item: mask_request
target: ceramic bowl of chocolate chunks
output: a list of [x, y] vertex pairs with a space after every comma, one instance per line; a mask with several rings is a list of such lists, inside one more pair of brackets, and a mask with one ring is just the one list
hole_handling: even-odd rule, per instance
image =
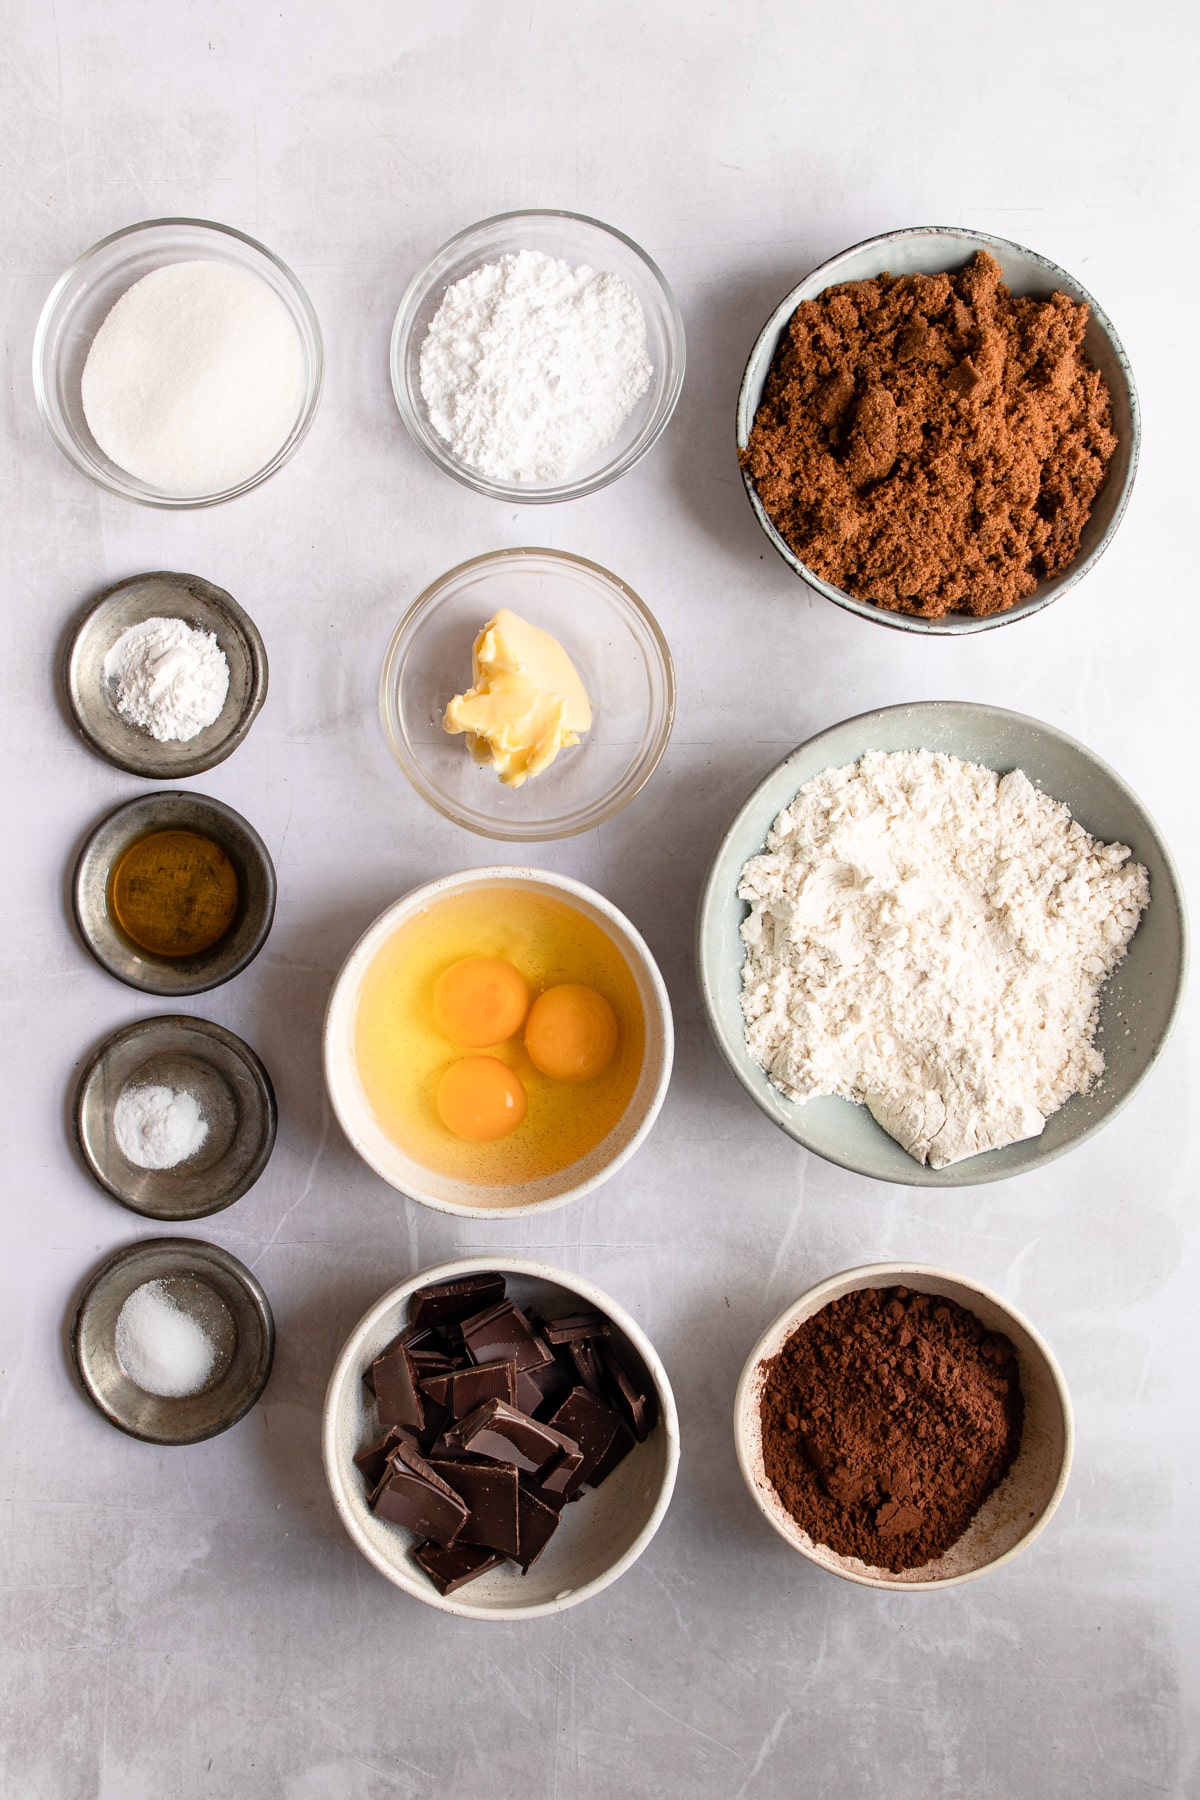
[[668, 1377], [651, 1343], [633, 1319], [603, 1291], [573, 1274], [538, 1261], [489, 1258], [454, 1261], [426, 1271], [384, 1293], [352, 1331], [330, 1377], [323, 1418], [323, 1462], [336, 1510], [353, 1543], [383, 1576], [415, 1599], [459, 1616], [507, 1621], [556, 1613], [594, 1596], [625, 1572], [649, 1545], [671, 1501], [679, 1455], [678, 1417]]

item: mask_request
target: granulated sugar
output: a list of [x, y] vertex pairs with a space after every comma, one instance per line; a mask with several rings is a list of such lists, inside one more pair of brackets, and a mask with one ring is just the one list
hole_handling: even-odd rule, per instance
[[1020, 769], [1005, 774], [925, 750], [869, 754], [855, 765], [825, 771], [803, 786], [768, 834], [767, 851], [746, 863], [737, 892], [752, 908], [741, 929], [746, 949], [742, 998], [748, 1048], [781, 1090], [795, 1100], [835, 1094], [867, 1105], [878, 1122], [918, 1161], [940, 1168], [976, 1153], [1041, 1134], [1046, 1118], [1101, 1075], [1105, 1061], [1094, 1045], [1100, 987], [1122, 959], [1149, 897], [1148, 875], [1122, 844], [1102, 844], [1074, 820], [1066, 806], [1035, 789]]
[[612, 442], [649, 386], [653, 372], [647, 349], [645, 316], [635, 291], [621, 276], [570, 265], [537, 251], [522, 251], [481, 267], [446, 289], [420, 353], [420, 384], [432, 425], [460, 461], [493, 480], [508, 483], [561, 482]]
[[220, 493], [253, 477], [280, 450], [298, 420], [304, 396], [305, 366], [301, 339], [285, 304], [263, 279], [249, 271], [208, 259], [160, 266], [130, 287], [108, 313], [95, 337], [82, 374], [81, 393], [86, 422], [101, 450], [120, 468], [156, 489], [183, 496]]
[[216, 1361], [217, 1348], [197, 1320], [175, 1303], [165, 1282], [155, 1279], [136, 1288], [123, 1305], [116, 1325], [116, 1350], [119, 1361], [130, 1379], [145, 1392], [162, 1397], [181, 1398], [198, 1393], [205, 1387]]

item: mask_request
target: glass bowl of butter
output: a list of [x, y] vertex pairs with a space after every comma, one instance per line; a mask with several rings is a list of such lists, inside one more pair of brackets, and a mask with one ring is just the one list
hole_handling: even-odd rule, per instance
[[595, 563], [561, 551], [526, 546], [501, 550], [467, 561], [439, 577], [411, 605], [396, 628], [385, 658], [380, 683], [380, 713], [391, 753], [414, 789], [444, 817], [483, 836], [516, 842], [550, 841], [594, 829], [631, 802], [656, 768], [670, 737], [675, 709], [674, 672], [669, 647], [649, 609], [627, 584]]

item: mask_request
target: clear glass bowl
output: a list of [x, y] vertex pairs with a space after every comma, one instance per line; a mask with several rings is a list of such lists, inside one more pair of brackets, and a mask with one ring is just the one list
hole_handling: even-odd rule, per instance
[[[392, 755], [419, 794], [444, 817], [483, 836], [517, 842], [547, 841], [574, 835], [602, 824], [629, 803], [653, 773], [670, 738], [675, 708], [674, 672], [669, 648], [651, 613], [629, 587], [598, 565], [568, 553], [540, 548], [512, 548], [477, 557], [443, 574], [412, 605], [399, 623], [385, 658], [380, 685], [380, 712]], [[578, 746], [561, 750], [551, 767], [515, 789], [503, 786], [491, 767], [473, 763], [463, 736], [445, 733], [441, 721], [447, 702], [471, 685], [473, 641], [484, 623], [503, 605], [558, 638], [576, 666], [593, 706], [593, 724]]]
[[[399, 412], [412, 438], [431, 460], [461, 483], [489, 497], [527, 503], [556, 502], [581, 497], [615, 481], [643, 457], [668, 424], [681, 390], [685, 365], [684, 325], [674, 296], [659, 268], [634, 242], [615, 229], [590, 218], [562, 211], [539, 210], [496, 215], [453, 236], [413, 279], [400, 306], [393, 329], [390, 355], [392, 384]], [[536, 250], [574, 265], [587, 264], [598, 272], [613, 272], [625, 279], [638, 295], [646, 318], [647, 348], [654, 370], [651, 385], [612, 443], [564, 482], [509, 484], [492, 480], [461, 462], [432, 426], [420, 385], [419, 361], [428, 328], [447, 288], [484, 264], [523, 250]]]
[[[134, 224], [103, 239], [73, 262], [49, 294], [39, 320], [33, 345], [33, 380], [39, 411], [55, 443], [75, 466], [103, 488], [126, 499], [157, 508], [199, 508], [229, 500], [258, 486], [289, 460], [311, 427], [323, 385], [324, 357], [320, 326], [308, 296], [292, 272], [265, 247], [234, 229], [210, 222], [190, 219], [160, 219]], [[88, 353], [98, 329], [117, 300], [138, 280], [161, 266], [188, 260], [218, 261], [248, 271], [263, 279], [288, 309], [300, 337], [305, 363], [305, 393], [298, 415], [285, 441], [263, 467], [242, 482], [220, 492], [180, 495], [151, 486], [118, 466], [99, 448], [87, 424], [81, 397], [81, 380]]]

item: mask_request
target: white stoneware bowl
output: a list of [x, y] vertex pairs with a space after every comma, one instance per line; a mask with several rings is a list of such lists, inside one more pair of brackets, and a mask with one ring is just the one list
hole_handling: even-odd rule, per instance
[[[653, 1346], [636, 1322], [605, 1292], [577, 1276], [538, 1260], [468, 1258], [426, 1270], [386, 1292], [351, 1331], [332, 1372], [325, 1400], [322, 1441], [325, 1470], [335, 1508], [353, 1543], [382, 1575], [412, 1597], [447, 1612], [470, 1618], [510, 1621], [560, 1612], [600, 1593], [638, 1559], [658, 1529], [672, 1496], [679, 1456], [678, 1416], [668, 1376]], [[406, 1323], [410, 1296], [422, 1286], [483, 1272], [505, 1274], [510, 1296], [523, 1307], [599, 1310], [610, 1320], [616, 1342], [646, 1374], [658, 1399], [658, 1420], [647, 1438], [633, 1449], [602, 1486], [566, 1508], [561, 1525], [540, 1558], [524, 1575], [512, 1564], [501, 1566], [444, 1598], [408, 1554], [414, 1535], [374, 1516], [367, 1503], [365, 1484], [352, 1459], [375, 1427], [362, 1372]]]
[[[390, 1185], [425, 1205], [470, 1218], [513, 1217], [562, 1206], [593, 1190], [631, 1157], [653, 1126], [669, 1084], [674, 1046], [672, 1013], [665, 985], [647, 945], [631, 923], [598, 892], [568, 877], [527, 867], [495, 866], [462, 871], [414, 889], [383, 912], [354, 947], [338, 975], [329, 1000], [324, 1027], [325, 1081], [336, 1116], [355, 1151]], [[606, 933], [620, 951], [636, 984], [645, 1020], [645, 1048], [641, 1073], [632, 1097], [619, 1122], [591, 1153], [553, 1174], [509, 1186], [477, 1185], [441, 1174], [416, 1161], [384, 1134], [366, 1097], [354, 1058], [355, 1021], [362, 978], [377, 952], [402, 924], [447, 896], [488, 887], [509, 888], [516, 886], [551, 894], [574, 907]]]
[[[734, 1432], [737, 1457], [748, 1488], [764, 1517], [790, 1545], [820, 1567], [861, 1585], [905, 1591], [934, 1589], [958, 1584], [1003, 1566], [1029, 1546], [1050, 1520], [1065, 1491], [1073, 1454], [1073, 1414], [1063, 1375], [1050, 1349], [1031, 1324], [993, 1292], [959, 1275], [933, 1267], [885, 1262], [863, 1266], [835, 1275], [813, 1287], [780, 1314], [755, 1345], [743, 1369], [735, 1399]], [[934, 1562], [898, 1573], [874, 1567], [815, 1542], [784, 1507], [763, 1465], [760, 1402], [766, 1367], [799, 1325], [835, 1300], [863, 1288], [898, 1286], [951, 1299], [972, 1313], [989, 1330], [1007, 1335], [1016, 1350], [1026, 1411], [1021, 1446], [1012, 1467], [955, 1544]]]
[[1140, 409], [1129, 360], [1110, 320], [1076, 279], [1048, 258], [1005, 239], [961, 228], [932, 227], [895, 230], [856, 244], [818, 267], [784, 297], [758, 336], [743, 375], [737, 410], [737, 449], [746, 447], [775, 352], [798, 305], [837, 284], [872, 279], [885, 272], [896, 276], [959, 270], [980, 250], [987, 250], [1001, 266], [1006, 284], [1015, 295], [1046, 297], [1058, 290], [1091, 308], [1083, 342], [1086, 355], [1105, 378], [1110, 391], [1117, 448], [1083, 534], [1075, 562], [1008, 610], [981, 618], [959, 613], [937, 621], [896, 613], [857, 598], [828, 582], [800, 560], [769, 519], [747, 470], [742, 476], [758, 521], [776, 552], [812, 588], [852, 613], [896, 629], [933, 635], [961, 636], [1014, 622], [1036, 613], [1068, 590], [1092, 568], [1112, 540], [1124, 514], [1136, 473], [1140, 443]]
[[[703, 892], [698, 917], [696, 958], [703, 1001], [717, 1045], [737, 1077], [763, 1112], [801, 1145], [839, 1166], [877, 1179], [914, 1186], [957, 1187], [1003, 1179], [1044, 1165], [1098, 1131], [1135, 1092], [1161, 1055], [1183, 999], [1188, 956], [1186, 916], [1181, 882], [1169, 850], [1151, 816], [1117, 774], [1085, 746], [1051, 725], [1001, 708], [960, 702], [922, 702], [859, 715], [816, 735], [794, 751], [765, 778], [734, 818], [717, 852]], [[746, 860], [762, 851], [772, 822], [805, 783], [822, 771], [853, 763], [867, 752], [923, 749], [948, 753], [999, 771], [1021, 768], [1036, 785], [1068, 805], [1075, 819], [1103, 840], [1124, 842], [1150, 873], [1150, 901], [1123, 962], [1102, 989], [1097, 1044], [1107, 1059], [1105, 1073], [1086, 1095], [1076, 1095], [1048, 1120], [1041, 1135], [936, 1170], [917, 1163], [875, 1121], [866, 1108], [832, 1096], [796, 1103], [776, 1089], [746, 1048], [741, 1001], [744, 948], [738, 930], [749, 909], [736, 892]]]

